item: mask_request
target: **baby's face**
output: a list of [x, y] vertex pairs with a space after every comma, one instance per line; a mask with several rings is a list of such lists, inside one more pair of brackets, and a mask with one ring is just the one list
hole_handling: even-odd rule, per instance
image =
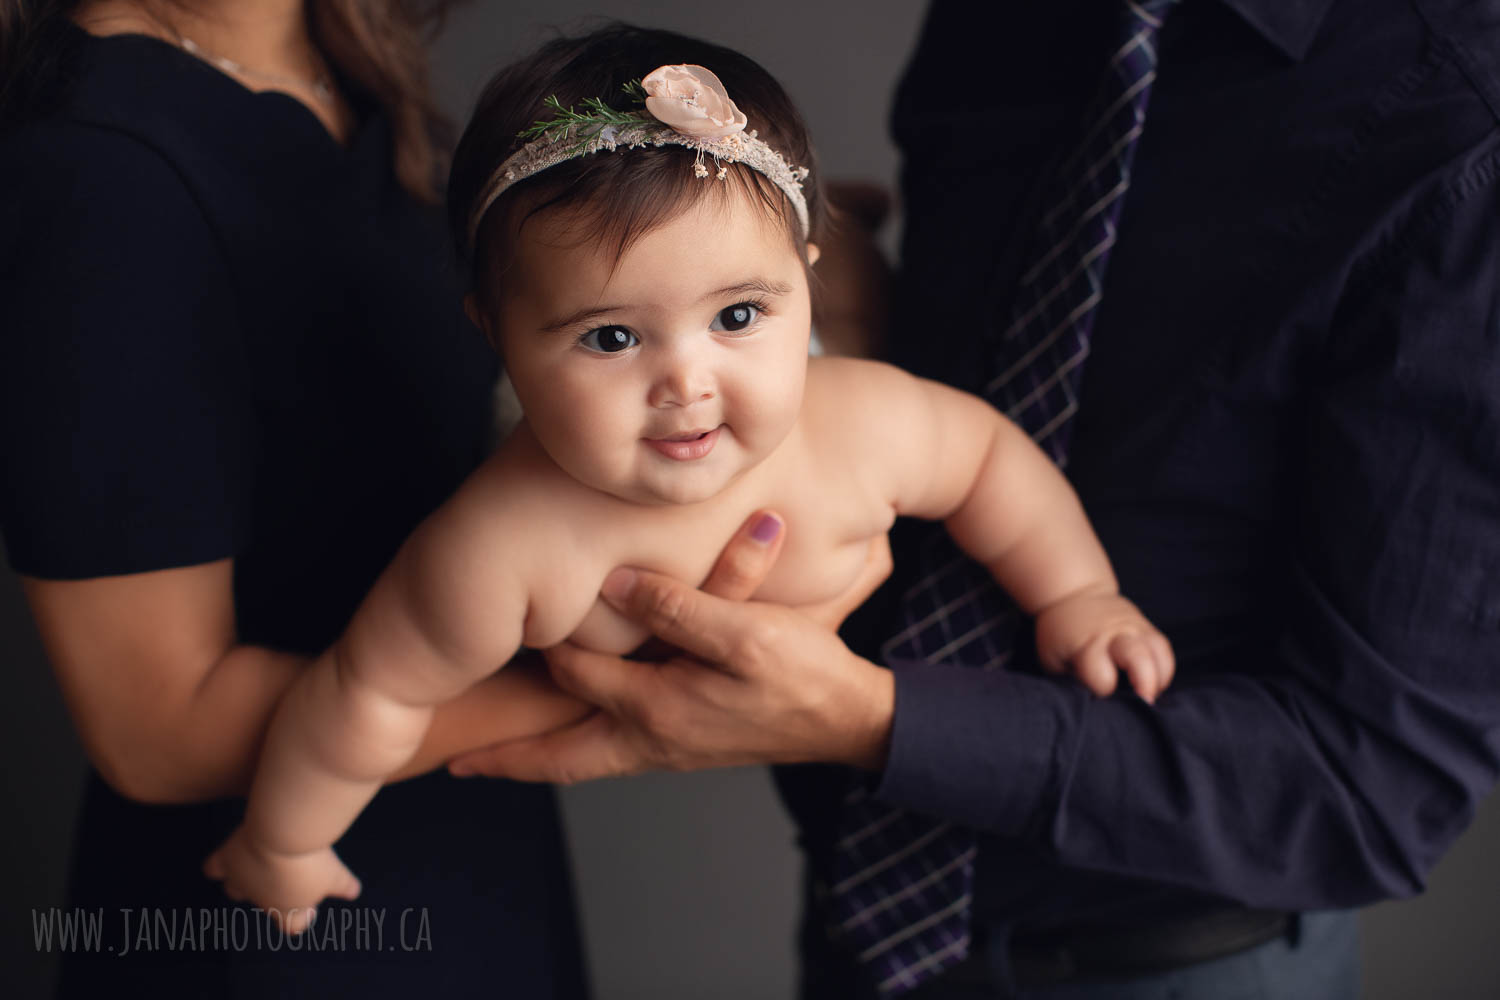
[[642, 237], [614, 264], [612, 248], [585, 240], [565, 213], [535, 217], [523, 227], [506, 294], [493, 321], [506, 364], [533, 433], [558, 465], [584, 484], [636, 503], [693, 503], [715, 495], [774, 451], [796, 423], [802, 398], [811, 320], [806, 270], [781, 226], [743, 198], [706, 198]]

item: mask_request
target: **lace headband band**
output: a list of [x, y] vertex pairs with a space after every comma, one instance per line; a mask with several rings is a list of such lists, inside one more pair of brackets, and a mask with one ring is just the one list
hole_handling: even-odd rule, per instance
[[536, 122], [521, 134], [533, 139], [501, 163], [485, 186], [468, 225], [468, 244], [473, 248], [482, 219], [497, 199], [510, 187], [546, 169], [578, 157], [625, 148], [674, 145], [697, 151], [693, 173], [702, 180], [711, 174], [703, 157], [713, 158], [717, 180], [726, 178], [724, 162], [741, 163], [767, 177], [784, 193], [796, 212], [804, 238], [809, 235], [810, 223], [802, 183], [810, 173], [806, 167], [794, 167], [756, 135], [755, 130], [745, 131], [746, 119], [730, 99], [715, 74], [698, 65], [662, 66], [641, 80], [625, 84], [625, 91], [645, 103], [644, 112], [624, 112], [609, 107], [596, 97], [584, 101], [585, 113], [564, 107], [552, 96], [545, 103], [558, 114], [551, 120]]

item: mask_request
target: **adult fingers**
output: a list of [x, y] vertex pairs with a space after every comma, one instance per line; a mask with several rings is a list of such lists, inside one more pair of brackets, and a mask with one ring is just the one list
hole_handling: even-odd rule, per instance
[[564, 643], [543, 651], [552, 679], [564, 692], [600, 708], [613, 715], [620, 715], [627, 701], [639, 700], [647, 686], [656, 679], [655, 666], [608, 654], [596, 653], [568, 643]]
[[724, 548], [712, 570], [700, 589], [722, 599], [736, 601], [747, 600], [753, 595], [770, 571], [780, 553], [784, 540], [783, 521], [772, 511], [758, 511], [749, 517]]
[[806, 615], [836, 631], [848, 616], [861, 605], [890, 575], [893, 565], [888, 535], [881, 533], [872, 538], [865, 563], [858, 577], [845, 592], [828, 601], [799, 609]]
[[644, 762], [624, 739], [616, 721], [606, 713], [596, 713], [579, 722], [539, 736], [511, 741], [461, 755], [449, 764], [449, 773], [459, 777], [479, 775], [523, 781], [571, 784], [603, 777], [637, 773], [644, 769]]
[[718, 665], [727, 662], [739, 636], [752, 625], [756, 615], [767, 611], [764, 606], [726, 601], [694, 589], [661, 574], [621, 567], [611, 572], [604, 582], [601, 594], [612, 607], [648, 628], [655, 636], [676, 647]]

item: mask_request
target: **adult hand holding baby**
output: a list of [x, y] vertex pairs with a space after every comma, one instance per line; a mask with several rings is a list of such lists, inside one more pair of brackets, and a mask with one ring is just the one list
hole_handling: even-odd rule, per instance
[[602, 595], [610, 604], [684, 652], [661, 663], [649, 663], [592, 652], [566, 643], [546, 652], [553, 679], [566, 691], [600, 709], [577, 723], [540, 736], [503, 743], [456, 758], [449, 769], [456, 775], [482, 775], [567, 784], [652, 770], [695, 770], [710, 767], [817, 760], [877, 769], [884, 765], [894, 698], [892, 674], [851, 652], [833, 631], [890, 574], [891, 554], [884, 535], [874, 539], [863, 574], [843, 596], [821, 605], [796, 610], [747, 600], [774, 565], [784, 537], [780, 520], [767, 513], [752, 516], [726, 547], [701, 591], [657, 573], [621, 568], [607, 578]]

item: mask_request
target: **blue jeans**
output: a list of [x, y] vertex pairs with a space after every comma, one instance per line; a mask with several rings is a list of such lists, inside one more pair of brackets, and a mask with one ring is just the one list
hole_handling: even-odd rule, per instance
[[1046, 986], [1023, 988], [1013, 995], [993, 987], [935, 982], [909, 995], [912, 1000], [1358, 1000], [1359, 963], [1356, 918], [1352, 910], [1301, 914], [1294, 932], [1237, 954], [1162, 973], [1127, 979], [1088, 979]]

